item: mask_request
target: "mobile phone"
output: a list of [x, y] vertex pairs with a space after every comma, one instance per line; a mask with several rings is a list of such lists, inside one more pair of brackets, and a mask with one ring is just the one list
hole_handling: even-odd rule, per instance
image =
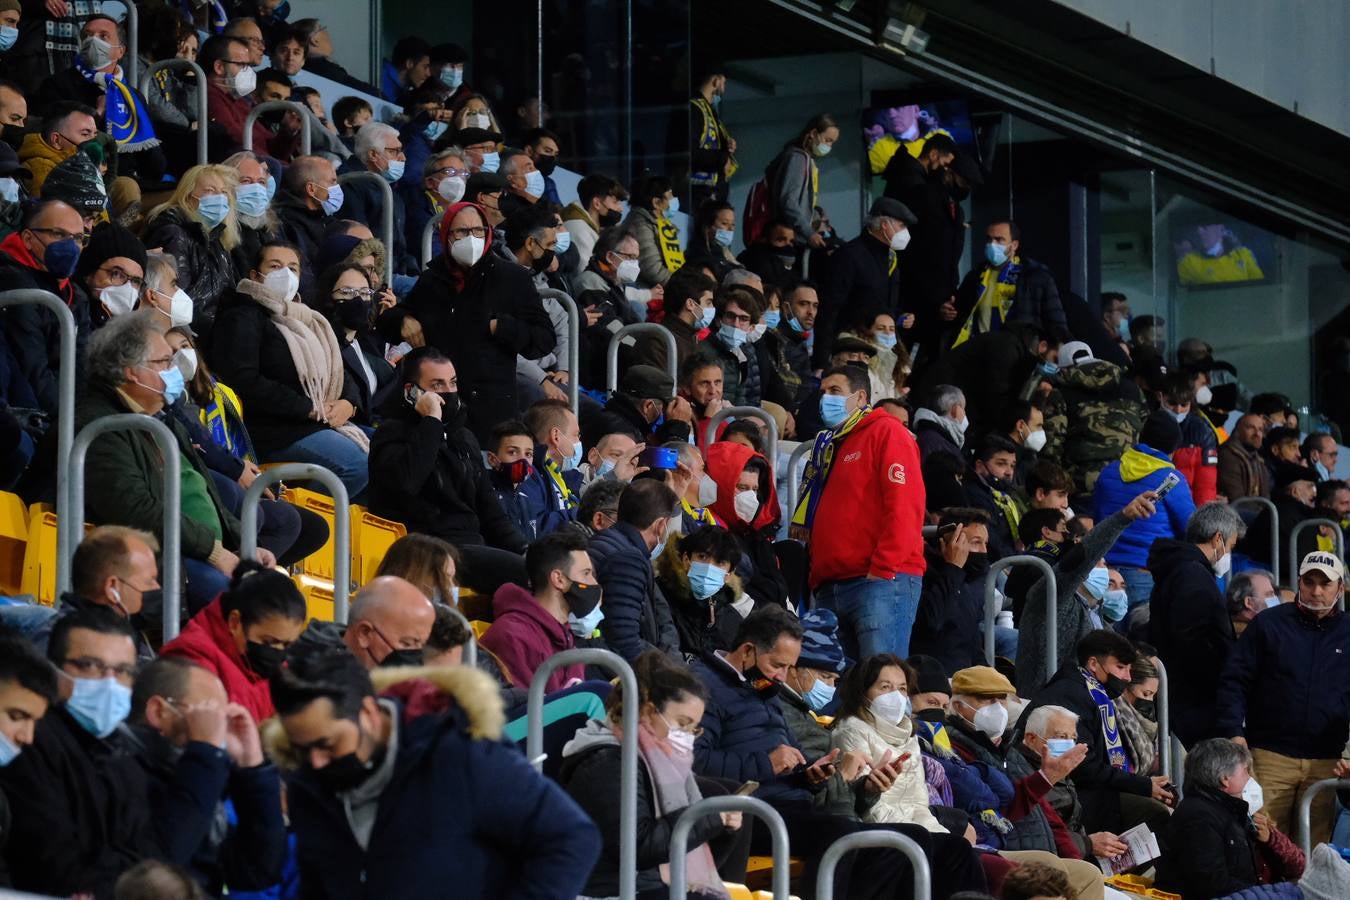
[[936, 535], [939, 540], [942, 540], [956, 531], [960, 524], [961, 523], [952, 522], [938, 528]]
[[645, 448], [638, 456], [638, 465], [657, 470], [675, 470], [678, 466], [678, 451], [659, 446]]
[[1180, 477], [1175, 471], [1167, 475], [1159, 486], [1154, 491], [1156, 499], [1161, 499], [1172, 490], [1180, 483]]
[[751, 796], [760, 786], [759, 781], [750, 780], [742, 784], [735, 792], [735, 796]]

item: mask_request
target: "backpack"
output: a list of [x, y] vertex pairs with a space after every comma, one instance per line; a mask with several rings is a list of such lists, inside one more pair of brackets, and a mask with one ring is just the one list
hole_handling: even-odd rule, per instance
[[768, 172], [766, 175], [754, 184], [749, 191], [743, 216], [742, 231], [744, 243], [748, 246], [760, 242], [773, 218], [768, 181]]

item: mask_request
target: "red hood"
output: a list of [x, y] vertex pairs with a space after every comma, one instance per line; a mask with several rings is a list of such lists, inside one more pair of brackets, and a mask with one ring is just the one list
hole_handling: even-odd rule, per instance
[[227, 625], [219, 596], [193, 618], [200, 619], [203, 631], [213, 644], [226, 655], [252, 680], [263, 680], [261, 676], [254, 672], [246, 657], [238, 651], [234, 637]]
[[717, 485], [717, 499], [710, 507], [717, 518], [727, 523], [728, 529], [734, 531], [757, 531], [774, 524], [778, 521], [780, 513], [774, 480], [770, 476], [766, 495], [761, 489], [762, 502], [753, 522], [747, 526], [735, 513], [734, 500], [736, 483], [750, 458], [757, 458], [767, 465], [766, 457], [739, 443], [719, 440], [707, 449], [706, 471]]
[[439, 237], [442, 249], [448, 263], [457, 268], [462, 268], [450, 255], [450, 242], [448, 233], [452, 221], [459, 211], [466, 208], [472, 208], [478, 211], [486, 228], [484, 251], [480, 261], [491, 251], [493, 239], [493, 228], [487, 224], [489, 220], [485, 209], [481, 205], [466, 201], [460, 201], [448, 207], [443, 215], [439, 231]]
[[492, 599], [494, 621], [501, 621], [504, 617], [519, 615], [538, 623], [547, 630], [553, 632], [560, 632], [567, 627], [560, 623], [536, 601], [531, 593], [518, 585], [507, 583], [498, 588]]
[[[45, 270], [42, 265], [31, 253], [23, 241], [20, 233], [16, 232], [7, 236], [0, 243], [0, 252], [10, 257], [17, 263], [25, 267], [45, 274]], [[62, 298], [68, 305], [73, 301], [67, 290], [69, 285], [69, 278], [63, 278], [58, 280], [58, 285], [67, 295]]]

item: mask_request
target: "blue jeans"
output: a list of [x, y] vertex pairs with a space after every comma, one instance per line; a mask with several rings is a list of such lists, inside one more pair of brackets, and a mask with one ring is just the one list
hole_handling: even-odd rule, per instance
[[[348, 438], [334, 430], [326, 428], [300, 439], [282, 450], [269, 454], [268, 462], [297, 462], [318, 464], [333, 471], [343, 483], [348, 493], [350, 503], [360, 503], [369, 479], [369, 456]], [[327, 490], [316, 484], [313, 488], [322, 492]]]
[[185, 601], [189, 617], [194, 615], [211, 602], [229, 587], [230, 578], [206, 561], [185, 557], [182, 560], [182, 570], [186, 578]]
[[[1015, 661], [1017, 656], [1019, 633], [1016, 629], [1004, 626], [994, 625], [994, 636], [995, 656]], [[980, 627], [980, 631], [982, 639], [979, 655], [982, 665], [984, 658], [984, 647], [983, 636], [985, 632], [985, 626], [982, 619]]]
[[1151, 572], [1145, 569], [1125, 566], [1115, 566], [1124, 579], [1128, 600], [1128, 605], [1130, 609], [1149, 601], [1154, 585], [1154, 580]]
[[888, 580], [858, 578], [823, 584], [814, 591], [815, 607], [832, 609], [841, 623], [840, 638], [846, 654], [857, 661], [882, 652], [908, 658], [910, 639], [916, 616], [922, 585], [922, 577], [901, 573]]

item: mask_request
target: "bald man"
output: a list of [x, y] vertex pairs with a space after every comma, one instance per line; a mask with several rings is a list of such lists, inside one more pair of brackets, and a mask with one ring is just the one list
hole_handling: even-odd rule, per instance
[[372, 669], [378, 666], [417, 666], [423, 664], [423, 650], [435, 621], [434, 606], [411, 582], [395, 576], [381, 576], [371, 581], [356, 594], [350, 608], [348, 625], [343, 635], [342, 641], [365, 668]]

